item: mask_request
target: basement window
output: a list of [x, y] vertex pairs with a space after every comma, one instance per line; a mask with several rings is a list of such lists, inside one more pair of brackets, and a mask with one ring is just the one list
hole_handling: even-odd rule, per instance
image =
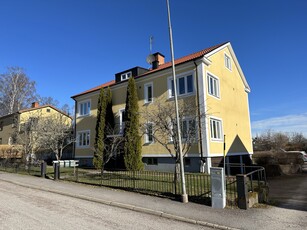
[[158, 165], [158, 159], [156, 158], [148, 158], [147, 161], [147, 165]]

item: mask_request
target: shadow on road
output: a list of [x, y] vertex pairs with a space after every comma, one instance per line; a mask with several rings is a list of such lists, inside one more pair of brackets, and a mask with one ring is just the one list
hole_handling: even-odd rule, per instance
[[301, 174], [289, 175], [285, 175], [276, 177], [268, 178], [270, 192], [269, 190], [269, 200], [272, 205], [288, 209], [292, 209], [296, 210], [307, 211], [307, 169], [305, 166]]

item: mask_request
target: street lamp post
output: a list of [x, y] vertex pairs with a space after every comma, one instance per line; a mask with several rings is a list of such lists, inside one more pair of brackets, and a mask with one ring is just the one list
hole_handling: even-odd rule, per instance
[[174, 87], [174, 96], [175, 104], [176, 116], [177, 130], [178, 136], [179, 150], [180, 166], [180, 170], [182, 189], [182, 200], [183, 204], [188, 202], [188, 197], [186, 193], [186, 189], [184, 171], [183, 157], [182, 150], [181, 135], [180, 124], [178, 108], [177, 92], [176, 81], [175, 65], [174, 60], [174, 53], [173, 44], [172, 31], [170, 13], [169, 0], [166, 0], [168, 13], [168, 23], [169, 29], [170, 45], [172, 64], [173, 81]]

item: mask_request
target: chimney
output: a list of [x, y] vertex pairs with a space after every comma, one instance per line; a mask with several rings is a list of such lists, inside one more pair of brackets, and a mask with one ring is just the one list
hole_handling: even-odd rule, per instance
[[160, 65], [164, 64], [165, 60], [165, 56], [158, 52], [153, 54], [154, 58], [154, 61], [152, 63], [152, 69], [157, 69]]
[[39, 103], [37, 102], [33, 102], [31, 107], [34, 108], [38, 108], [39, 107]]

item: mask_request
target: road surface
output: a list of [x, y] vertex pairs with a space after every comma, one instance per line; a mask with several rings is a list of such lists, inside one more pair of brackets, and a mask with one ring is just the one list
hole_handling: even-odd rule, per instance
[[0, 229], [34, 229], [63, 229], [67, 230], [72, 229], [74, 230], [79, 229], [137, 229], [143, 230], [150, 229], [174, 229], [179, 230], [210, 229], [200, 226], [167, 219], [160, 217], [145, 214], [137, 212], [96, 203], [60, 195], [48, 192], [27, 188], [9, 183], [0, 181]]
[[270, 191], [269, 194], [269, 198], [276, 206], [284, 208], [296, 210], [307, 211], [307, 162], [303, 167], [303, 173], [301, 174], [274, 177], [269, 179], [269, 187]]

